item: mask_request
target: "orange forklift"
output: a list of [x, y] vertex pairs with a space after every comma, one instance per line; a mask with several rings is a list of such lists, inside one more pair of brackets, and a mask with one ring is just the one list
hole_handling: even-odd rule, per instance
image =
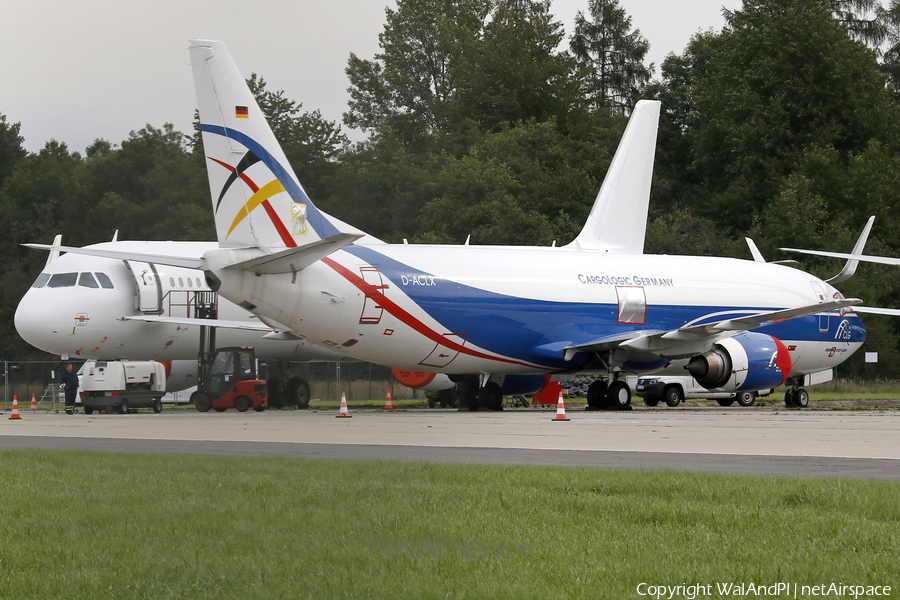
[[251, 408], [258, 412], [264, 411], [267, 407], [267, 386], [265, 381], [257, 378], [255, 355], [253, 347], [228, 347], [217, 349], [208, 360], [202, 353], [198, 367], [198, 390], [191, 395], [191, 401], [199, 412], [208, 412], [211, 408], [220, 413], [233, 407], [240, 412], [245, 412]]

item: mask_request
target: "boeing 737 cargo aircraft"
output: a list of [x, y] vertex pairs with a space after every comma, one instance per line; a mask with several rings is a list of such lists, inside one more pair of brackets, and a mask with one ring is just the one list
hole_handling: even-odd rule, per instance
[[547, 373], [592, 373], [604, 377], [589, 390], [589, 402], [627, 408], [632, 397], [624, 376], [629, 373], [688, 371], [705, 387], [719, 390], [759, 390], [787, 384], [786, 403], [806, 406], [809, 397], [801, 385], [844, 361], [864, 343], [865, 329], [850, 307], [862, 301], [844, 298], [833, 286], [798, 269], [756, 261], [689, 256], [651, 256], [642, 254], [646, 210], [636, 219], [630, 203], [646, 206], [659, 106], [655, 101], [638, 103], [595, 202], [608, 212], [594, 212], [577, 239], [562, 248], [532, 247], [360, 244], [363, 233], [319, 211], [300, 185], [224, 43], [198, 40], [190, 48], [219, 246], [194, 259], [110, 252], [107, 256], [202, 270], [208, 286], [272, 327], [355, 358], [406, 369], [444, 373], [461, 379], [477, 377], [482, 398], [495, 407], [508, 380], [539, 389]]

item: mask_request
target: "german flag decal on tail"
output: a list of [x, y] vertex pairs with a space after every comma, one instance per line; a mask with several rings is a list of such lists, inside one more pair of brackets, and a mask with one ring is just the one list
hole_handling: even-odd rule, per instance
[[235, 117], [238, 118], [245, 118], [243, 119], [249, 118], [248, 110], [248, 106], [235, 106]]

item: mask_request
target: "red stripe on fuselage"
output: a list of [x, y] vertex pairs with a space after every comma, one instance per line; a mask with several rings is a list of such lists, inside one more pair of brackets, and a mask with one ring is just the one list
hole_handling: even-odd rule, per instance
[[434, 331], [387, 297], [375, 286], [366, 282], [365, 280], [331, 258], [325, 257], [320, 260], [341, 275], [366, 295], [376, 301], [379, 306], [411, 328], [440, 345], [464, 354], [474, 357], [512, 364], [535, 368], [532, 364], [490, 355], [470, 349], [448, 339], [442, 335]]

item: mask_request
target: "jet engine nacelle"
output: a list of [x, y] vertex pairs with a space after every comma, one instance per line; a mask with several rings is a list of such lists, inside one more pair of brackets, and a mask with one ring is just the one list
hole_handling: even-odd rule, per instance
[[197, 385], [197, 361], [193, 360], [174, 360], [172, 361], [157, 361], [164, 365], [166, 377], [166, 392], [172, 392], [181, 391], [191, 387]]
[[686, 368], [701, 386], [711, 390], [720, 388], [730, 391], [742, 390], [751, 391], [767, 389], [780, 385], [789, 377], [792, 365], [789, 352], [784, 344], [776, 338], [762, 333], [750, 332], [737, 335], [717, 342], [713, 349], [699, 356], [692, 358]]
[[405, 369], [392, 368], [393, 373], [398, 382], [407, 387], [414, 389], [419, 389], [429, 391], [438, 391], [454, 388], [456, 384], [450, 380], [447, 375], [434, 373], [414, 371]]
[[534, 394], [543, 390], [551, 376], [535, 375], [505, 375], [500, 386], [502, 396], [529, 395]]

